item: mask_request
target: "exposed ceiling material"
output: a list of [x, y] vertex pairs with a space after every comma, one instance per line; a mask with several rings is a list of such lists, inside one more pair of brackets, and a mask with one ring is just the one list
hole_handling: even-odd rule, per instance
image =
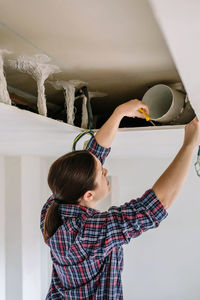
[[[24, 92], [16, 88], [10, 87], [12, 86], [7, 85], [7, 88], [11, 98], [13, 102], [19, 103], [17, 101], [17, 99], [21, 99], [21, 101], [20, 103], [24, 105], [29, 105], [29, 107], [33, 109], [36, 113], [37, 112], [36, 105], [37, 101], [37, 97], [34, 96], [29, 94], [29, 93]], [[59, 105], [55, 103], [51, 103], [47, 102], [47, 109], [53, 110], [55, 111], [59, 109], [60, 107]]]
[[47, 116], [47, 112], [46, 101], [44, 84], [45, 80], [49, 77], [50, 74], [53, 74], [61, 71], [60, 70], [56, 65], [48, 64], [46, 63], [50, 61], [50, 58], [46, 55], [40, 54], [36, 54], [38, 55], [30, 56], [20, 56], [15, 60], [9, 60], [8, 62], [10, 67], [15, 70], [19, 70], [21, 72], [29, 74], [36, 81], [37, 85], [37, 95], [38, 93], [37, 101], [37, 105], [39, 114], [46, 116]]
[[9, 94], [7, 90], [7, 86], [6, 79], [4, 73], [4, 64], [3, 57], [5, 53], [9, 53], [9, 51], [0, 49], [0, 101], [7, 104], [11, 105], [11, 100], [9, 96]]
[[[68, 81], [50, 81], [50, 82], [55, 89], [58, 90], [64, 90], [65, 102], [65, 103], [67, 110], [66, 114], [67, 116], [67, 123], [71, 125], [74, 125], [75, 114], [74, 111], [75, 93], [76, 88], [80, 87], [86, 84], [86, 82], [83, 82], [79, 80], [70, 80]], [[84, 110], [84, 101], [83, 103], [82, 110]], [[84, 124], [83, 123], [81, 127], [83, 127], [86, 125]]]
[[[29, 1], [21, 0], [16, 2], [8, 0], [1, 3], [0, 18], [0, 42], [1, 48], [5, 48], [13, 52], [10, 59], [16, 59], [21, 55], [32, 56], [36, 54], [45, 54], [52, 58], [51, 62], [59, 67], [62, 72], [51, 76], [50, 80], [54, 81], [58, 80], [67, 81], [76, 79], [87, 82], [88, 91], [97, 91], [108, 94], [102, 98], [94, 98], [91, 102], [93, 114], [99, 117], [99, 124], [105, 120], [117, 105], [130, 99], [137, 98], [141, 99], [148, 88], [158, 83], [172, 83], [180, 81], [180, 79], [159, 27], [156, 22], [148, 2], [144, 0], [127, 0], [95, 1], [91, 0], [79, 1], [55, 1], [51, 0], [37, 1]], [[12, 70], [7, 66], [5, 70], [8, 85], [33, 96], [37, 96], [37, 88], [33, 79], [29, 76]], [[64, 109], [64, 97], [63, 92], [57, 90], [48, 83], [45, 84], [47, 103], [54, 103]], [[78, 100], [76, 109], [79, 110]], [[54, 115], [50, 110], [50, 116]], [[82, 100], [79, 105], [82, 106]]]

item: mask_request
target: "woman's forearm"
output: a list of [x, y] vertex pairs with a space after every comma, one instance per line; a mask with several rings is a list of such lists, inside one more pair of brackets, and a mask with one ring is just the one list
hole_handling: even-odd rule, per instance
[[114, 111], [110, 117], [105, 123], [98, 131], [95, 136], [96, 139], [99, 144], [104, 147], [107, 148], [111, 147], [111, 145], [116, 134], [121, 121], [123, 117], [130, 117], [134, 118], [137, 117], [141, 118], [145, 118], [143, 114], [137, 110], [141, 107], [148, 115], [149, 111], [147, 105], [141, 101], [136, 99], [133, 100], [130, 100], [118, 106]]
[[175, 199], [180, 191], [186, 179], [191, 163], [193, 155], [194, 149], [195, 148], [188, 145], [183, 145], [176, 156], [172, 162], [169, 166], [156, 182], [153, 187], [152, 187], [156, 195], [166, 209], [170, 207], [172, 203]]
[[122, 120], [123, 116], [123, 113], [117, 108], [116, 108], [110, 117], [104, 124], [97, 132], [95, 135], [95, 140], [96, 138], [97, 143], [103, 147], [107, 148], [111, 147], [111, 145], [116, 134], [121, 120]]

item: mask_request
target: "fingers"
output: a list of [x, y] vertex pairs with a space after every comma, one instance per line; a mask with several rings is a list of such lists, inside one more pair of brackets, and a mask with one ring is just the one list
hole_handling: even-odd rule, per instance
[[145, 119], [146, 118], [144, 114], [143, 113], [138, 111], [138, 109], [142, 109], [145, 113], [145, 114], [149, 115], [149, 109], [147, 105], [143, 102], [141, 100], [135, 99], [131, 99], [133, 100], [130, 100], [126, 103], [122, 104], [122, 105], [124, 108], [124, 110], [128, 110], [128, 113], [127, 111], [126, 116], [132, 116], [131, 113], [131, 112], [133, 113], [133, 117], [137, 116], [137, 117]]
[[136, 117], [144, 119], [146, 119], [145, 115], [139, 112], [136, 112]]
[[149, 113], [149, 109], [148, 106], [141, 101], [141, 105], [140, 108], [142, 108], [145, 112], [145, 113], [149, 115], [150, 111]]
[[137, 101], [137, 111], [140, 107], [141, 108], [145, 111], [145, 113], [149, 115], [149, 108], [148, 107], [143, 101], [135, 99], [134, 101]]
[[186, 126], [190, 124], [198, 124], [199, 122], [198, 118], [196, 116], [194, 119], [187, 124], [186, 125]]
[[190, 122], [199, 122], [198, 118], [197, 117], [196, 115], [193, 120]]

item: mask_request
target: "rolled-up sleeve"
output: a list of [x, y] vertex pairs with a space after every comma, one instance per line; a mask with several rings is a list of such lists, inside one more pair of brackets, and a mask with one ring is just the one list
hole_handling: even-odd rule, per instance
[[112, 249], [114, 247], [129, 243], [130, 240], [137, 237], [147, 230], [158, 227], [162, 220], [166, 218], [168, 214], [164, 207], [154, 193], [153, 189], [148, 189], [140, 198], [134, 199], [120, 206], [111, 206], [107, 212], [98, 213], [87, 219], [84, 229], [83, 236], [83, 246], [95, 255], [107, 255]]
[[95, 136], [92, 136], [87, 145], [86, 150], [87, 150], [93, 154], [99, 159], [102, 164], [103, 165], [105, 161], [106, 157], [107, 157], [111, 150], [111, 147], [107, 148], [103, 147], [97, 143], [96, 138], [95, 140]]

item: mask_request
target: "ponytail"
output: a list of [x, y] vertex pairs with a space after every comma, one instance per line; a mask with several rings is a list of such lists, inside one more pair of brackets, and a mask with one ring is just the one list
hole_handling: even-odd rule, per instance
[[48, 176], [48, 184], [55, 198], [55, 201], [53, 200], [46, 214], [44, 224], [44, 228], [43, 235], [45, 242], [57, 231], [58, 227], [62, 225], [62, 221], [61, 216], [59, 212], [59, 204], [79, 204], [79, 198], [85, 194], [89, 190], [94, 190], [98, 184], [95, 183], [96, 175], [96, 163], [95, 159], [91, 153], [86, 150], [78, 150], [66, 154], [59, 158], [51, 165]]

